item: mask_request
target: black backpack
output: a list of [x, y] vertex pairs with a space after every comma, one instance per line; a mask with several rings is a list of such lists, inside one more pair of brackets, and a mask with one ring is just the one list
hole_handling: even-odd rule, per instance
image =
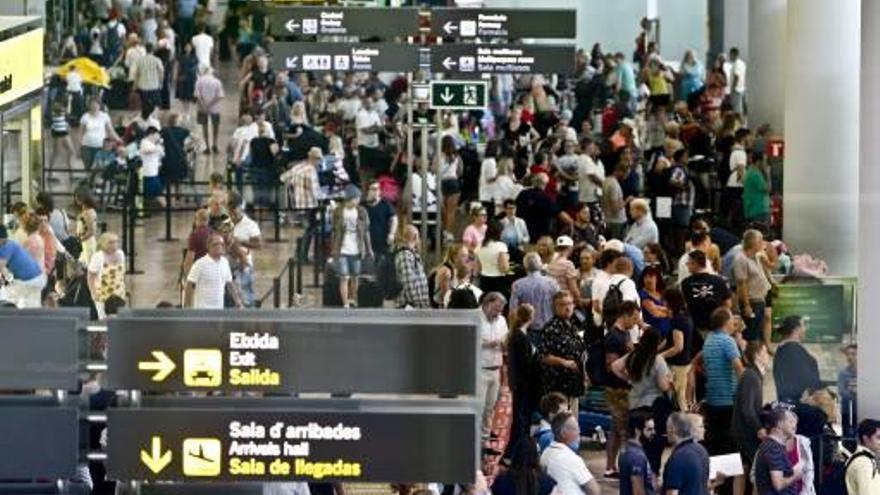
[[474, 309], [479, 307], [479, 303], [474, 293], [471, 289], [469, 284], [463, 284], [453, 289], [450, 294], [448, 309]]
[[394, 299], [399, 295], [403, 288], [398, 278], [396, 268], [396, 258], [400, 252], [406, 248], [399, 248], [385, 255], [379, 262], [377, 268], [377, 281], [383, 292], [383, 299]]
[[[872, 457], [867, 451], [860, 451], [846, 458], [835, 459], [829, 467], [822, 484], [819, 495], [848, 495], [848, 490], [846, 484], [846, 472], [853, 461], [860, 457]], [[875, 465], [875, 476], [880, 476], [879, 474]]]
[[622, 291], [620, 287], [627, 279], [624, 279], [615, 284], [611, 284], [603, 300], [602, 309], [603, 321], [607, 323], [615, 321], [619, 313], [620, 307], [624, 301]]
[[[605, 386], [607, 377], [607, 369], [604, 342], [604, 328], [592, 326], [594, 327], [585, 331], [584, 337], [586, 349], [585, 371], [589, 379], [591, 386]], [[592, 318], [591, 314], [588, 318]]]

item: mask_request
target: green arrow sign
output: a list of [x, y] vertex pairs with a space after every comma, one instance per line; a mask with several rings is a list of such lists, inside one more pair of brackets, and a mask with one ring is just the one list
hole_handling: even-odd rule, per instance
[[430, 81], [431, 107], [433, 109], [475, 110], [486, 108], [488, 104], [488, 87], [486, 81]]

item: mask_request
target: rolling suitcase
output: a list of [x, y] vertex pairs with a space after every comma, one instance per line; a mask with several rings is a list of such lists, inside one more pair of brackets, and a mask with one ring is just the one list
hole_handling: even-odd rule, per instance
[[327, 262], [324, 271], [322, 287], [322, 307], [343, 307], [339, 292], [339, 273], [335, 262]]
[[357, 301], [358, 307], [365, 308], [382, 308], [384, 302], [383, 291], [374, 277], [363, 277], [359, 279], [358, 288]]

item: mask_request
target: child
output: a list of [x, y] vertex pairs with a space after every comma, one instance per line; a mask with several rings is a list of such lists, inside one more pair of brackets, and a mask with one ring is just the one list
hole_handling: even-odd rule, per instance
[[221, 218], [225, 213], [225, 205], [227, 204], [228, 194], [226, 187], [225, 179], [222, 173], [216, 172], [211, 174], [209, 180], [210, 194], [207, 206], [209, 211], [210, 217], [212, 221]]
[[73, 156], [73, 145], [69, 134], [70, 128], [67, 116], [66, 107], [66, 102], [60, 97], [52, 106], [52, 118], [50, 128], [53, 143], [52, 152], [49, 163], [51, 169], [55, 164], [55, 158], [58, 153], [60, 146], [66, 155], [65, 162], [68, 168], [72, 167], [71, 160]]
[[89, 179], [89, 185], [94, 184], [94, 179], [100, 174], [104, 181], [115, 172], [117, 157], [117, 152], [115, 148], [116, 141], [108, 138], [104, 140], [102, 148], [96, 152], [93, 161], [93, 167]]
[[552, 392], [543, 396], [540, 401], [539, 408], [542, 418], [533, 435], [537, 442], [540, 452], [543, 452], [554, 440], [551, 424], [552, 421], [559, 413], [568, 411], [568, 400], [565, 396], [558, 392]]

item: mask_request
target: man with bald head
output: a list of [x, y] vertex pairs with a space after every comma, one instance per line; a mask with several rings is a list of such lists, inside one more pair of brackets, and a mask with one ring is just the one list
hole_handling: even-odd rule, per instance
[[397, 279], [401, 288], [397, 301], [399, 307], [430, 308], [428, 282], [423, 262], [419, 254], [420, 238], [418, 229], [412, 225], [404, 227], [400, 248], [395, 255], [395, 267]]

